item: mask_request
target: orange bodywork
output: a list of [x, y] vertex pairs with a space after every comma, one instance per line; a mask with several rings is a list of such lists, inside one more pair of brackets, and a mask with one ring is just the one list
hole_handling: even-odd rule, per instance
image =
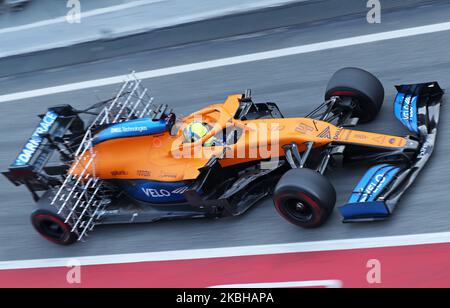
[[[199, 173], [199, 169], [203, 167], [213, 155], [219, 156], [225, 151], [223, 146], [206, 147], [202, 145], [209, 139], [227, 128], [235, 128], [240, 130], [241, 136], [235, 144], [227, 145], [226, 153], [219, 163], [224, 167], [258, 160], [262, 160], [284, 156], [283, 146], [292, 143], [296, 143], [301, 151], [305, 150], [304, 142], [313, 142], [315, 148], [326, 146], [331, 143], [350, 144], [375, 147], [398, 149], [402, 148], [408, 143], [405, 138], [381, 134], [353, 130], [337, 127], [327, 122], [320, 121], [307, 118], [286, 118], [253, 120], [243, 121], [234, 119], [235, 114], [239, 107], [239, 101], [242, 95], [232, 95], [222, 104], [211, 105], [183, 119], [177, 133], [173, 135], [168, 132], [154, 135], [113, 139], [102, 142], [94, 146], [95, 159], [88, 171], [92, 175], [95, 167], [95, 175], [101, 179], [140, 180], [147, 180], [173, 182], [195, 179]], [[200, 140], [194, 143], [183, 143], [182, 131], [185, 125], [194, 120], [200, 120], [207, 123], [213, 127], [209, 133]], [[78, 174], [83, 164], [71, 169], [74, 174]], [[89, 152], [79, 159], [87, 161], [91, 156]]]

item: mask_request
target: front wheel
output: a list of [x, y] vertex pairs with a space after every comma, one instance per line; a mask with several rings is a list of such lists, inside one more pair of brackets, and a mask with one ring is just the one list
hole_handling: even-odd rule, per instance
[[308, 169], [292, 169], [283, 176], [278, 183], [275, 189], [273, 197], [274, 204], [279, 214], [288, 221], [302, 228], [316, 228], [321, 226], [326, 222], [333, 210], [336, 202], [336, 191], [328, 179], [324, 176], [315, 171]]
[[372, 74], [359, 68], [347, 67], [338, 71], [331, 77], [326, 90], [325, 99], [327, 100], [334, 96], [340, 96], [341, 98], [348, 97], [352, 98], [354, 109], [352, 116], [360, 118], [360, 123], [366, 123], [374, 120], [381, 110], [384, 98], [384, 89], [382, 84], [379, 79]]

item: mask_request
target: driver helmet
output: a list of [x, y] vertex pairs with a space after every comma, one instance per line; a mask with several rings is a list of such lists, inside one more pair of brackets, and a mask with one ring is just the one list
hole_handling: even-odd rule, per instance
[[205, 136], [209, 131], [209, 126], [201, 122], [195, 121], [186, 126], [183, 131], [183, 136], [186, 143], [195, 142], [199, 140]]

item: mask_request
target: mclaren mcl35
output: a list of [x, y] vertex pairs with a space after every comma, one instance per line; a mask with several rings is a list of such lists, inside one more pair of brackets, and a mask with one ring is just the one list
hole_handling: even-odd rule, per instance
[[[409, 188], [429, 159], [435, 146], [440, 106], [444, 92], [437, 82], [398, 85], [394, 106], [394, 116], [411, 131], [408, 136], [395, 136], [355, 130], [355, 126], [375, 120], [384, 102], [384, 87], [373, 74], [358, 68], [343, 68], [333, 75], [325, 91], [325, 101], [308, 115], [296, 118], [285, 118], [274, 102], [255, 103], [249, 90], [242, 94], [229, 96], [224, 103], [214, 104], [179, 119], [167, 105], [155, 105], [148, 91], [132, 73], [115, 97], [83, 110], [78, 110], [69, 105], [52, 106], [41, 118], [39, 125], [4, 175], [15, 185], [24, 185], [32, 194], [37, 207], [31, 214], [32, 224], [42, 236], [58, 244], [67, 245], [84, 239], [97, 225], [153, 222], [180, 218], [221, 217], [240, 215], [264, 198], [272, 196], [277, 212], [288, 221], [303, 228], [315, 228], [325, 223], [335, 207], [337, 193], [325, 175], [337, 166], [351, 164], [366, 164], [368, 171], [354, 190], [347, 204], [338, 207], [344, 222], [362, 222], [386, 219], [390, 216], [404, 193]], [[193, 125], [202, 130], [201, 135], [192, 130]]]

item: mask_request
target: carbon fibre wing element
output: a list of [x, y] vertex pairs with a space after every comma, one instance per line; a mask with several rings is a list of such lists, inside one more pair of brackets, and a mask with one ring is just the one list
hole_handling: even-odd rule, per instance
[[391, 215], [402, 196], [413, 183], [433, 153], [436, 141], [440, 109], [444, 92], [437, 82], [396, 86], [398, 92], [394, 105], [394, 114], [399, 121], [413, 133], [420, 145], [408, 164], [384, 164], [376, 165], [367, 172], [355, 189], [347, 204], [338, 208], [345, 222], [355, 222], [383, 220]]

